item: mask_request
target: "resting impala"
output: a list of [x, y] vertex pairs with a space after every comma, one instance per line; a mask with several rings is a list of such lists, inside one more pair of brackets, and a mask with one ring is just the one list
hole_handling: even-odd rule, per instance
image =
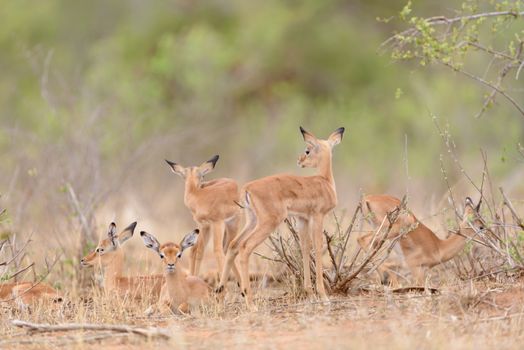
[[[451, 236], [446, 239], [441, 239], [410, 212], [400, 214], [388, 235], [388, 239], [393, 239], [399, 236], [403, 229], [411, 230], [403, 235], [398, 244], [401, 249], [397, 251], [412, 273], [415, 283], [420, 284], [424, 281], [425, 270], [452, 259], [463, 249], [467, 241], [478, 231], [484, 230], [484, 224], [479, 214], [480, 200], [476, 207], [468, 196], [465, 201], [465, 207], [462, 221], [460, 225], [458, 234], [450, 231]], [[394, 197], [386, 195], [371, 195], [363, 197], [362, 208], [364, 217], [377, 227], [381, 224], [386, 214], [393, 211], [400, 205], [401, 201]], [[374, 231], [358, 238], [358, 244], [367, 251], [374, 235]], [[379, 273], [384, 281], [384, 274], [387, 268], [379, 268]], [[396, 284], [396, 277], [391, 275], [393, 284]]]
[[107, 238], [100, 240], [96, 249], [84, 257], [81, 261], [82, 266], [90, 266], [101, 265], [104, 271], [103, 284], [104, 291], [113, 293], [115, 290], [119, 296], [129, 295], [135, 298], [150, 296], [154, 298], [158, 298], [164, 279], [162, 274], [142, 276], [123, 276], [124, 254], [121, 245], [133, 236], [134, 230], [136, 226], [136, 222], [134, 222], [117, 235], [115, 223], [110, 223], [108, 231]]
[[261, 244], [288, 216], [296, 218], [301, 245], [304, 270], [304, 288], [307, 294], [312, 294], [312, 289], [309, 265], [311, 235], [314, 241], [315, 255], [316, 291], [323, 300], [328, 300], [323, 283], [322, 251], [323, 241], [323, 222], [325, 215], [331, 211], [337, 204], [337, 198], [335, 184], [332, 171], [332, 150], [335, 145], [339, 144], [343, 136], [344, 128], [340, 128], [331, 134], [327, 140], [318, 139], [312, 134], [300, 127], [306, 146], [305, 152], [298, 158], [298, 165], [302, 167], [318, 168], [317, 176], [300, 176], [288, 174], [273, 175], [247, 183], [241, 190], [241, 195], [246, 216], [246, 223], [241, 233], [231, 243], [227, 253], [226, 262], [217, 291], [222, 291], [236, 256], [239, 255], [239, 263], [241, 278], [241, 288], [249, 308], [252, 306], [252, 299], [248, 268], [249, 258], [255, 248]]
[[25, 308], [30, 305], [41, 301], [46, 302], [61, 302], [62, 298], [58, 291], [48, 284], [42, 282], [40, 283], [24, 282], [4, 283], [0, 284], [0, 301], [14, 300], [21, 308]]
[[[200, 231], [200, 237], [198, 244], [191, 250], [190, 271], [192, 275], [198, 276], [205, 248], [211, 235], [213, 236], [214, 251], [219, 271], [222, 271], [224, 264], [224, 242], [227, 247], [237, 233], [240, 216], [240, 209], [237, 204], [239, 200], [238, 186], [235, 180], [227, 178], [221, 178], [209, 181], [203, 181], [203, 177], [214, 169], [219, 156], [217, 155], [197, 167], [184, 167], [176, 163], [166, 160], [174, 173], [185, 179], [185, 185], [184, 202], [187, 208], [191, 211], [193, 218], [197, 224]], [[237, 269], [234, 273], [239, 277]]]
[[166, 282], [162, 288], [158, 304], [158, 308], [163, 312], [188, 313], [192, 309], [196, 308], [208, 300], [210, 292], [210, 288], [203, 280], [198, 277], [189, 275], [178, 263], [184, 251], [195, 244], [199, 233], [198, 228], [185, 236], [179, 245], [170, 241], [162, 244], [152, 235], [144, 231], [140, 232], [140, 234], [146, 247], [156, 252], [160, 257], [165, 267], [164, 274]]

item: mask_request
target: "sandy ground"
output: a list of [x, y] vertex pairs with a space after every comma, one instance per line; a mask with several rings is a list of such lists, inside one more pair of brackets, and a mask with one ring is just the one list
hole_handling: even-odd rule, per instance
[[[152, 326], [166, 330], [172, 337], [168, 340], [147, 339], [136, 335], [122, 334], [106, 334], [102, 340], [87, 339], [93, 336], [93, 332], [41, 333], [29, 335], [26, 331], [10, 326], [9, 319], [17, 318], [38, 322], [49, 321], [49, 316], [35, 313], [13, 314], [4, 309], [2, 319], [0, 348], [53, 348], [59, 346], [82, 349], [104, 348], [111, 349], [141, 349], [145, 348], [202, 349], [226, 348], [285, 349], [291, 348], [308, 349], [353, 349], [357, 348], [404, 349], [410, 348], [425, 349], [522, 349], [524, 345], [524, 278], [502, 283], [493, 281], [461, 282], [441, 287], [439, 295], [429, 295], [423, 292], [404, 294], [398, 294], [390, 291], [374, 292], [355, 291], [351, 296], [332, 296], [329, 304], [306, 300], [298, 300], [285, 294], [283, 287], [276, 286], [259, 291], [259, 311], [247, 311], [233, 287], [225, 309], [204, 310], [200, 315], [161, 318], [144, 316], [136, 310], [121, 311], [113, 315], [105, 313], [106, 323]], [[87, 320], [101, 310], [96, 301], [88, 308], [73, 312], [84, 312]], [[61, 316], [66, 320], [70, 316]]]

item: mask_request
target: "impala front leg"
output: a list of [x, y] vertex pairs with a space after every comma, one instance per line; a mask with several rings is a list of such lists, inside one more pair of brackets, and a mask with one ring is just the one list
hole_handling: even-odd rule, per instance
[[209, 240], [210, 232], [210, 228], [208, 224], [199, 224], [199, 238], [195, 246], [191, 247], [190, 272], [191, 275], [198, 276], [198, 275], [203, 257], [205, 248]]
[[323, 280], [322, 250], [323, 246], [323, 223], [324, 215], [316, 215], [311, 221], [312, 235], [314, 240], [315, 256], [316, 287], [318, 295], [321, 299], [325, 301], [330, 301], [325, 291]]
[[299, 235], [301, 251], [303, 264], [304, 278], [304, 289], [307, 296], [312, 295], [313, 293], [311, 281], [310, 264], [311, 241], [309, 225], [308, 221], [304, 219], [298, 219], [297, 222], [296, 229]]

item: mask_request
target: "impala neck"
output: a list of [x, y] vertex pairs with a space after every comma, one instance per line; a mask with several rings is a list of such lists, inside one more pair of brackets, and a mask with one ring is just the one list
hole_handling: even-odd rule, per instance
[[332, 154], [331, 152], [327, 152], [325, 157], [322, 157], [321, 161], [319, 162], [318, 171], [318, 175], [322, 176], [323, 177], [332, 185], [333, 189], [335, 189], [335, 185], [332, 168]]
[[196, 177], [192, 176], [187, 176], [185, 180], [185, 196], [197, 190], [200, 186], [200, 182]]
[[106, 261], [103, 267], [104, 267], [104, 289], [109, 290], [115, 288], [117, 283], [117, 278], [122, 276], [124, 258], [123, 249], [118, 249], [112, 253], [112, 259]]
[[460, 235], [450, 231], [451, 235], [449, 238], [443, 240], [439, 240], [439, 249], [441, 256], [442, 262], [446, 262], [456, 256], [463, 249], [470, 234], [470, 229], [466, 229], [460, 228], [459, 231]]
[[177, 267], [173, 273], [165, 273], [165, 278], [168, 289], [169, 296], [173, 299], [178, 299], [179, 295], [178, 296], [178, 291], [182, 289], [185, 285], [185, 274]]

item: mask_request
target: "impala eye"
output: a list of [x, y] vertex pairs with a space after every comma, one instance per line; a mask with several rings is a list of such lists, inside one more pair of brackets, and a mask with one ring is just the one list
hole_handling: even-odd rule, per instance
[[306, 155], [309, 155], [310, 153], [309, 149], [308, 151], [307, 149], [305, 152]]

